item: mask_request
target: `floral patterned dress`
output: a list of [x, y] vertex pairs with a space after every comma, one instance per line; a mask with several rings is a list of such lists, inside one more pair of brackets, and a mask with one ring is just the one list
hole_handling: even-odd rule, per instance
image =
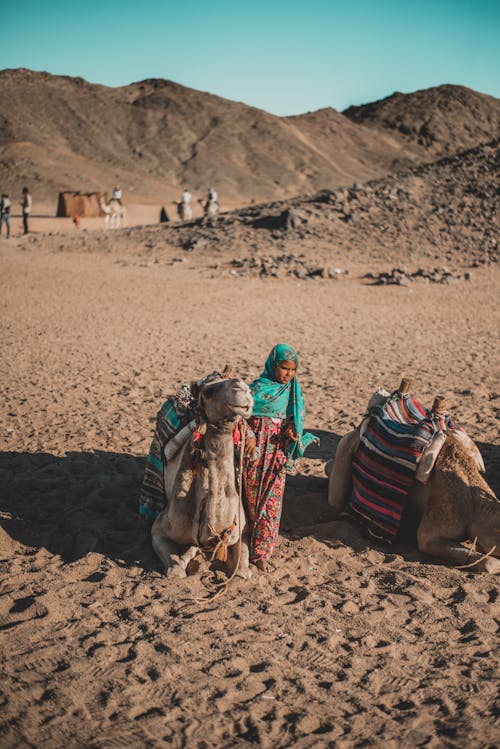
[[285, 452], [285, 439], [283, 433], [284, 420], [270, 417], [250, 417], [248, 423], [256, 438], [256, 450], [253, 458], [246, 458], [243, 479], [244, 494], [249, 523], [251, 528], [250, 555], [250, 563], [265, 562], [271, 556], [278, 537], [286, 475], [287, 456]]

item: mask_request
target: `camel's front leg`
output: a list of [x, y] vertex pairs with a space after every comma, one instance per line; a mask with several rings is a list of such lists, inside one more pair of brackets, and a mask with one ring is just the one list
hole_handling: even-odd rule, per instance
[[472, 572], [487, 572], [500, 573], [500, 560], [489, 557], [485, 558], [484, 554], [468, 549], [462, 546], [459, 539], [466, 537], [467, 532], [463, 522], [460, 518], [449, 515], [439, 513], [439, 506], [435, 496], [431, 494], [427, 500], [428, 509], [424, 514], [417, 531], [418, 549], [423, 552], [444, 562], [449, 562], [459, 566], [472, 565], [466, 568]]
[[162, 518], [161, 514], [154, 522], [151, 531], [153, 549], [164, 565], [165, 574], [169, 577], [186, 577], [186, 568], [190, 560], [194, 558], [198, 551], [198, 547], [194, 546], [188, 547], [186, 551], [181, 554], [178, 545], [166, 537], [161, 529], [161, 525], [158, 521]]
[[338, 444], [333, 465], [327, 464], [327, 471], [329, 471], [328, 494], [328, 504], [340, 513], [344, 510], [347, 504], [351, 493], [352, 479], [352, 458], [358, 447], [360, 442], [359, 430], [356, 429], [343, 437]]
[[230, 576], [234, 573], [239, 577], [246, 579], [250, 578], [253, 575], [249, 565], [249, 554], [248, 535], [245, 533], [240, 542], [228, 548], [228, 563]]

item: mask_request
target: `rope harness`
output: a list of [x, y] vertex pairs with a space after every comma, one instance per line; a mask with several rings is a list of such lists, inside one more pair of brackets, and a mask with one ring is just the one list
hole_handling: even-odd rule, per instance
[[229, 537], [237, 525], [237, 518], [235, 514], [233, 522], [228, 528], [219, 533], [208, 523], [208, 528], [213, 538], [218, 539], [212, 554], [211, 561], [215, 560], [225, 562], [227, 561], [227, 548]]
[[[468, 569], [473, 567], [485, 560], [493, 554], [497, 547], [494, 545], [487, 553], [483, 553], [479, 558], [472, 562], [464, 565], [456, 565], [456, 569]], [[468, 556], [470, 557], [472, 553], [478, 553], [476, 548], [478, 537], [476, 536], [469, 549]]]

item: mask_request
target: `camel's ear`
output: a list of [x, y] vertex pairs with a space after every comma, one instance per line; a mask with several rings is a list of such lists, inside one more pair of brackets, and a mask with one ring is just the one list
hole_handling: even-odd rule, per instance
[[222, 377], [226, 379], [228, 379], [232, 377], [234, 370], [232, 366], [228, 364], [226, 364], [222, 373]]

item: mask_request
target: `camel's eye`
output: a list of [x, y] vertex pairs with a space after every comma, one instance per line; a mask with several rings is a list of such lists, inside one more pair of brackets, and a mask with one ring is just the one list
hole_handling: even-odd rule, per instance
[[202, 397], [205, 399], [211, 399], [214, 395], [216, 390], [215, 386], [209, 384], [204, 387], [202, 391]]

